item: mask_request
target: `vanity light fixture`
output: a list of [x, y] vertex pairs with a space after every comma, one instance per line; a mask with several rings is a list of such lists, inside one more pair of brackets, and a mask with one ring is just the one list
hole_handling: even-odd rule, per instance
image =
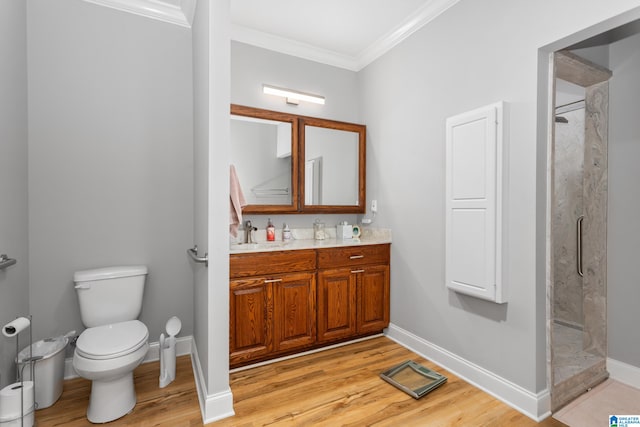
[[280, 96], [286, 98], [286, 102], [289, 104], [299, 105], [299, 101], [303, 101], [310, 102], [323, 105], [325, 104], [325, 97], [319, 95], [311, 94], [293, 90], [281, 88], [264, 84], [263, 87], [263, 93], [273, 95]]

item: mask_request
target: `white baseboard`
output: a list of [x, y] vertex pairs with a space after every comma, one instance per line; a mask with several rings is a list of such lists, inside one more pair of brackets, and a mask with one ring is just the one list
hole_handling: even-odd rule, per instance
[[640, 368], [632, 365], [609, 358], [607, 358], [607, 369], [610, 375], [610, 378], [617, 381], [638, 389], [640, 389]]
[[550, 396], [548, 390], [536, 393], [527, 390], [489, 371], [403, 329], [391, 324], [387, 331], [387, 337], [406, 347], [425, 358], [430, 360], [447, 370], [505, 403], [532, 419], [538, 422], [550, 416]]
[[206, 383], [198, 354], [195, 341], [193, 341], [191, 349], [192, 351], [191, 356], [194, 375], [203, 422], [205, 424], [209, 423], [235, 415], [233, 408], [233, 396], [230, 388], [222, 392], [212, 395], [208, 395]]
[[[192, 336], [176, 337], [176, 356], [188, 355], [192, 353], [191, 349], [193, 340]], [[149, 349], [142, 363], [146, 363], [159, 360], [159, 342], [149, 343]], [[65, 363], [64, 380], [77, 378], [78, 376], [74, 369], [72, 364], [73, 358], [71, 357], [65, 359]]]

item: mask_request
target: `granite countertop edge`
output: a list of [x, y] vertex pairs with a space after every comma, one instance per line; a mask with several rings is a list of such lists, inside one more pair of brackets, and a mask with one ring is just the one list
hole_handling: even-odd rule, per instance
[[277, 240], [273, 242], [259, 241], [253, 244], [235, 243], [230, 243], [229, 250], [230, 255], [237, 254], [297, 250], [331, 248], [357, 246], [383, 244], [390, 244], [392, 241], [391, 230], [387, 229], [363, 229], [362, 234], [359, 238], [345, 239], [338, 239], [330, 235], [325, 240], [304, 239], [294, 239], [287, 241]]

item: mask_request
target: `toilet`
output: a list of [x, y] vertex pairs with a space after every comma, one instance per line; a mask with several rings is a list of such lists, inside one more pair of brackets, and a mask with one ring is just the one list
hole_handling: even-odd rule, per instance
[[133, 371], [144, 359], [149, 348], [147, 326], [137, 319], [141, 311], [145, 280], [148, 271], [146, 266], [120, 266], [78, 271], [74, 274], [75, 287], [78, 297], [82, 322], [87, 328], [79, 336], [73, 358], [73, 367], [79, 376], [92, 381], [90, 400], [87, 412], [87, 419], [93, 423], [106, 423], [117, 419], [129, 413], [135, 406], [137, 400], [133, 380]]

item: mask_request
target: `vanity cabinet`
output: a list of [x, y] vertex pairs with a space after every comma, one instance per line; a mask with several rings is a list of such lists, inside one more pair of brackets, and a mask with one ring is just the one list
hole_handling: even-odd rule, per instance
[[378, 245], [322, 249], [318, 250], [318, 342], [335, 341], [382, 331], [389, 323], [390, 268], [389, 266], [390, 244]]
[[272, 285], [265, 282], [265, 278], [252, 278], [248, 279], [231, 279], [230, 284], [230, 360], [232, 364], [243, 360], [256, 358], [271, 353], [273, 349], [273, 319], [271, 306], [273, 305], [273, 294]]
[[390, 261], [390, 244], [371, 245], [235, 254], [230, 255], [230, 364], [232, 368], [380, 332], [389, 325]]
[[230, 260], [230, 366], [238, 365], [267, 356], [310, 346], [316, 341], [315, 297], [316, 289], [316, 255], [314, 250], [305, 250], [231, 255]]

